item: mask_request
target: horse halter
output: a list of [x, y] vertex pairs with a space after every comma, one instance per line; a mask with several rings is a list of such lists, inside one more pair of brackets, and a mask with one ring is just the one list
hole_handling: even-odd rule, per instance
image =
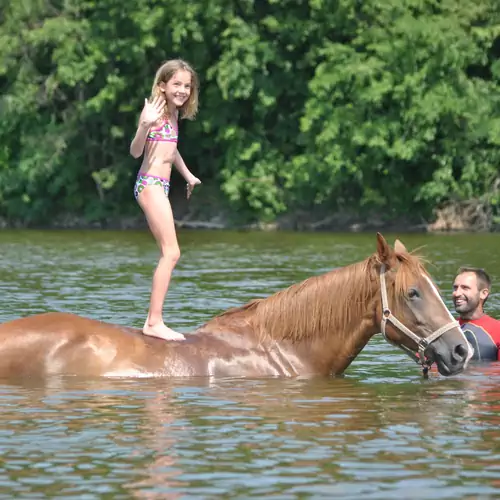
[[[398, 320], [392, 313], [388, 305], [387, 289], [385, 276], [386, 266], [382, 265], [380, 269], [380, 278], [382, 305], [382, 310], [381, 331], [386, 341], [400, 348], [417, 363], [421, 364], [424, 376], [426, 376], [433, 362], [426, 361], [425, 352], [429, 345], [448, 331], [454, 328], [461, 327], [457, 320], [448, 323], [435, 331], [427, 337], [422, 338], [418, 336]], [[418, 356], [412, 350], [405, 346], [396, 344], [387, 337], [386, 332], [386, 327], [387, 321], [391, 323], [400, 331], [410, 338], [417, 344], [418, 350]]]

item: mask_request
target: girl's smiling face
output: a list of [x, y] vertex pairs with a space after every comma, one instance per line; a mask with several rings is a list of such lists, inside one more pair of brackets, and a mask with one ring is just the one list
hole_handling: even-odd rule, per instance
[[190, 72], [186, 70], [177, 70], [167, 83], [161, 82], [159, 86], [165, 97], [168, 104], [172, 104], [179, 108], [183, 106], [190, 97], [192, 85], [192, 76]]

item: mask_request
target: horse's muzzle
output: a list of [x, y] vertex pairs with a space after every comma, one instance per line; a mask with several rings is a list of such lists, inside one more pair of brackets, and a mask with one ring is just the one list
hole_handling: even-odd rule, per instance
[[443, 338], [437, 340], [429, 349], [430, 358], [436, 363], [439, 373], [444, 376], [450, 376], [455, 375], [463, 371], [466, 367], [474, 352], [474, 350], [465, 338], [459, 343], [452, 345]]

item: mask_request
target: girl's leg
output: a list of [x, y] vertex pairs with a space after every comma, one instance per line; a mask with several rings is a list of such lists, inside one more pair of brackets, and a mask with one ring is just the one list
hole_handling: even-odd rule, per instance
[[166, 326], [163, 321], [163, 305], [170, 281], [172, 272], [180, 256], [180, 252], [176, 237], [174, 221], [171, 206], [162, 186], [156, 185], [149, 185], [138, 195], [138, 202], [145, 214], [151, 231], [160, 249], [160, 259], [153, 278], [149, 312], [143, 330], [144, 334], [168, 340], [180, 340], [185, 339], [183, 335], [174, 331]]

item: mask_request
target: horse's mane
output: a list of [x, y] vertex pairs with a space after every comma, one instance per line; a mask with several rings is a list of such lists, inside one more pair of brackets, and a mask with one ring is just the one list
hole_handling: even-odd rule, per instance
[[[333, 270], [323, 275], [312, 277], [274, 294], [267, 298], [254, 300], [240, 307], [233, 308], [217, 316], [217, 320], [228, 320], [231, 315], [245, 313], [245, 318], [262, 339], [299, 341], [307, 338], [324, 337], [334, 331], [341, 335], [348, 335], [353, 320], [358, 320], [375, 312], [367, 310], [375, 294], [379, 294], [380, 282], [378, 275], [381, 263], [377, 253], [363, 261]], [[417, 275], [427, 274], [421, 260], [418, 256], [406, 252], [395, 255], [398, 264], [391, 270], [392, 276], [387, 278], [389, 300], [395, 312], [404, 298], [410, 285], [414, 282]]]

